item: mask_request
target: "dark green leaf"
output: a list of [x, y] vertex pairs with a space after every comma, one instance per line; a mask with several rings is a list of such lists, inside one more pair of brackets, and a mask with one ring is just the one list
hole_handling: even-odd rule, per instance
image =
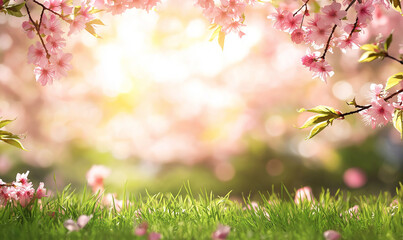
[[384, 44], [384, 47], [385, 51], [388, 51], [389, 48], [393, 39], [393, 35], [391, 33], [386, 40]]
[[21, 3], [19, 4], [11, 5], [6, 8], [7, 13], [10, 15], [18, 17], [22, 17], [24, 15], [21, 12], [21, 8], [24, 7], [25, 3]]

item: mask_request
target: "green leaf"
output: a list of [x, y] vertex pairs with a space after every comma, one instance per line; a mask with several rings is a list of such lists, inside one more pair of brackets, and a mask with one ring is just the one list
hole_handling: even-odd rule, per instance
[[319, 114], [311, 117], [305, 122], [303, 126], [300, 127], [300, 129], [306, 128], [317, 124], [322, 122], [326, 122], [335, 118], [331, 115], [325, 115]]
[[396, 129], [401, 135], [401, 139], [403, 139], [403, 133], [402, 129], [403, 123], [403, 111], [399, 109], [396, 109], [394, 113], [393, 122], [393, 124]]
[[383, 53], [379, 53], [368, 51], [366, 52], [364, 52], [361, 57], [360, 56], [359, 62], [370, 62], [380, 57], [383, 57], [384, 55]]
[[352, 101], [348, 102], [347, 101], [347, 105], [357, 106], [356, 100], [355, 97]]
[[1, 128], [7, 125], [13, 121], [15, 120], [3, 120], [1, 121], [0, 122], [0, 128]]
[[330, 113], [335, 114], [333, 115], [338, 116], [337, 112], [331, 107], [326, 106], [322, 105], [320, 105], [310, 109], [306, 109], [302, 108], [297, 112], [306, 112], [304, 111], [311, 112], [320, 114], [324, 114], [326, 115]]
[[18, 4], [12, 5], [6, 8], [7, 13], [10, 15], [18, 17], [22, 17], [23, 15], [20, 10], [21, 10], [21, 8], [25, 6], [25, 3], [22, 3]]
[[5, 137], [6, 138], [13, 135], [12, 133], [7, 131], [1, 130], [0, 131], [0, 138]]
[[393, 34], [390, 34], [386, 40], [384, 44], [384, 47], [385, 51], [388, 51], [389, 48], [393, 39]]
[[226, 37], [225, 32], [221, 31], [220, 30], [218, 37], [218, 42], [222, 50], [224, 49], [224, 45], [225, 37]]
[[25, 150], [26, 150], [23, 146], [21, 142], [19, 140], [12, 138], [8, 139], [0, 139], [2, 141], [6, 143], [14, 146], [20, 149]]
[[400, 83], [403, 79], [403, 72], [398, 72], [400, 73], [395, 74], [388, 78], [385, 88], [385, 90], [388, 90], [393, 87]]
[[320, 123], [314, 126], [311, 130], [309, 136], [305, 139], [307, 140], [313, 138], [315, 136], [328, 126], [330, 122], [323, 122], [321, 123]]
[[365, 44], [363, 45], [359, 48], [366, 51], [370, 51], [375, 52], [379, 51], [379, 47], [377, 45], [373, 44]]

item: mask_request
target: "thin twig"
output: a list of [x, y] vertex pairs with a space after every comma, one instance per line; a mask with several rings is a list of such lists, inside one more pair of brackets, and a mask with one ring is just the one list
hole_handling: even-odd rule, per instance
[[403, 64], [403, 60], [400, 60], [392, 56], [390, 56], [387, 52], [385, 56], [385, 57], [389, 58], [398, 62], [401, 64]]
[[25, 4], [25, 7], [27, 11], [29, 18], [29, 19], [34, 26], [35, 29], [43, 47], [44, 47], [46, 53], [46, 57], [48, 58], [49, 61], [50, 55], [46, 47], [43, 39], [40, 33], [40, 26], [37, 24], [35, 22], [32, 17], [29, 9], [27, 4]]
[[[336, 28], [337, 28], [337, 27], [336, 23], [333, 27], [331, 32], [328, 38], [326, 46], [323, 53], [321, 57], [319, 57], [319, 59], [322, 58], [324, 61], [327, 52], [330, 45], [330, 42], [334, 33]], [[356, 1], [357, 0], [352, 0], [352, 1], [345, 10], [347, 12], [350, 8]]]
[[[339, 114], [340, 118], [344, 118], [345, 116], [350, 115], [361, 112], [362, 111], [368, 109], [372, 107], [372, 105], [367, 105], [363, 106], [359, 105], [355, 105], [356, 108], [360, 108], [357, 110], [355, 110], [350, 112]], [[402, 93], [403, 92], [403, 88], [399, 90], [388, 96], [384, 98], [384, 101], [388, 101], [389, 100], [400, 93]]]

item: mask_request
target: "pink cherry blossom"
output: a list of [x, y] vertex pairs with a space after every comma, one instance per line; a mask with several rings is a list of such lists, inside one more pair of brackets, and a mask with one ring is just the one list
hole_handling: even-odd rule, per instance
[[61, 38], [60, 36], [56, 35], [55, 37], [51, 36], [48, 36], [46, 39], [46, 47], [50, 53], [56, 54], [58, 53], [66, 46], [65, 39]]
[[294, 201], [296, 204], [300, 204], [305, 201], [312, 202], [314, 202], [314, 198], [311, 187], [306, 186], [302, 188], [301, 188], [296, 191], [296, 193]]
[[392, 116], [394, 109], [394, 108], [391, 104], [387, 102], [382, 99], [378, 99], [374, 100], [374, 98], [371, 102], [372, 107], [363, 111], [360, 112], [361, 116], [362, 116], [365, 123], [369, 125], [370, 124], [374, 129], [377, 125], [382, 126], [380, 125], [385, 125], [390, 121], [392, 120]]
[[310, 69], [313, 73], [313, 78], [319, 77], [322, 81], [326, 82], [328, 77], [330, 77], [334, 75], [333, 68], [325, 61], [316, 61]]
[[372, 0], [367, 0], [360, 3], [357, 2], [355, 6], [355, 9], [357, 13], [357, 18], [358, 18], [360, 22], [366, 23], [367, 21], [372, 20], [372, 15], [375, 9], [375, 8], [373, 5], [373, 4]]
[[46, 14], [44, 14], [42, 20], [41, 34], [50, 35], [57, 36], [63, 34], [63, 32], [61, 28], [60, 20], [53, 14], [52, 13], [48, 18]]
[[93, 165], [89, 171], [87, 172], [86, 176], [88, 184], [88, 185], [92, 187], [93, 192], [96, 192], [100, 190], [103, 190], [103, 182], [105, 178], [109, 176], [110, 172], [110, 169], [104, 166], [100, 165]]
[[40, 83], [43, 87], [44, 86], [49, 83], [49, 84], [53, 83], [54, 77], [55, 79], [55, 74], [53, 66], [50, 64], [44, 64], [46, 65], [36, 67], [34, 70], [35, 78], [36, 76], [36, 81]]
[[44, 197], [46, 197], [49, 195], [46, 195], [46, 188], [44, 188], [44, 183], [42, 182], [41, 181], [36, 191], [36, 195], [35, 195], [37, 199], [40, 199]]
[[327, 43], [330, 34], [331, 28], [330, 30], [331, 26], [325, 21], [319, 21], [321, 22], [317, 22], [315, 26], [311, 26], [310, 29], [312, 31], [308, 32], [307, 37], [311, 42], [314, 42], [314, 45], [317, 47], [321, 47], [325, 44]]
[[314, 52], [312, 53], [309, 48], [307, 51], [307, 54], [304, 56], [303, 56], [301, 60], [303, 65], [307, 67], [309, 67], [310, 70], [314, 67], [316, 66], [316, 62], [319, 57], [320, 52]]
[[365, 174], [361, 169], [357, 168], [350, 168], [346, 170], [343, 176], [343, 179], [346, 185], [351, 188], [359, 188], [363, 186], [367, 181], [366, 175]]
[[286, 16], [286, 20], [285, 21], [284, 26], [287, 31], [291, 33], [291, 32], [300, 27], [300, 26], [302, 19], [303, 14], [300, 14], [293, 16], [293, 14], [289, 12]]
[[375, 101], [381, 98], [385, 95], [384, 88], [382, 84], [371, 84], [370, 87], [370, 92], [371, 100], [373, 100]]
[[403, 93], [399, 93], [401, 94], [398, 94], [396, 102], [395, 102], [392, 104], [394, 108], [402, 110], [403, 108]]
[[333, 3], [322, 8], [323, 18], [324, 21], [327, 21], [328, 24], [335, 24], [339, 26], [341, 25], [341, 19], [345, 17], [347, 13], [346, 11], [342, 10], [341, 9], [341, 4], [334, 1]]
[[56, 12], [60, 12], [61, 10], [61, 6], [60, 8], [61, 2], [61, 0], [45, 0], [43, 3], [46, 7]]
[[294, 30], [291, 34], [291, 39], [294, 43], [299, 44], [303, 42], [304, 42], [305, 38], [305, 31], [301, 29], [298, 29]]
[[196, 4], [200, 6], [202, 8], [206, 9], [214, 6], [214, 0], [196, 0]]
[[22, 27], [26, 33], [28, 37], [29, 38], [31, 39], [35, 37], [36, 33], [35, 28], [31, 22], [29, 21], [25, 21], [22, 23]]
[[277, 8], [275, 13], [272, 14], [268, 16], [268, 18], [274, 20], [274, 22], [273, 27], [279, 30], [283, 30], [282, 31], [286, 30], [286, 26], [287, 16], [292, 13], [288, 12], [290, 11], [279, 9], [281, 8]]
[[28, 63], [32, 63], [39, 66], [43, 66], [47, 64], [48, 62], [45, 49], [43, 47], [40, 42], [36, 42], [36, 44], [35, 45], [31, 45], [28, 50]]
[[74, 19], [70, 24], [70, 29], [68, 33], [68, 35], [70, 35], [78, 32], [84, 29], [85, 27], [86, 22], [85, 17], [81, 16], [82, 15], [77, 15]]
[[228, 226], [222, 225], [220, 224], [217, 228], [217, 230], [213, 232], [212, 237], [213, 240], [223, 240], [227, 239], [228, 236], [230, 232], [230, 227]]
[[230, 24], [232, 21], [233, 14], [232, 13], [227, 11], [226, 9], [222, 8], [215, 8], [212, 14], [213, 18], [213, 22], [218, 25], [223, 26]]
[[358, 33], [353, 33], [351, 36], [346, 34], [337, 39], [337, 43], [339, 48], [341, 49], [343, 53], [345, 53], [347, 49], [358, 49], [360, 45], [358, 41]]
[[61, 0], [60, 2], [60, 6], [62, 13], [62, 14], [67, 15], [71, 14], [73, 10], [72, 3], [72, 1], [70, 0]]
[[29, 182], [28, 176], [30, 171], [27, 171], [27, 172], [23, 174], [17, 173], [16, 177], [16, 181], [17, 183], [21, 183], [23, 187], [24, 186], [28, 186], [27, 185]]
[[52, 55], [51, 59], [50, 57], [50, 62], [51, 62], [54, 68], [55, 79], [59, 79], [64, 76], [67, 76], [67, 72], [72, 68], [70, 64], [70, 62], [72, 58], [72, 54], [68, 53], [60, 53], [56, 55]]
[[85, 4], [82, 4], [80, 9], [78, 13], [79, 15], [84, 17], [85, 21], [87, 22], [95, 18], [92, 13], [91, 15], [90, 11], [92, 7]]
[[227, 11], [232, 13], [235, 15], [240, 16], [244, 12], [246, 5], [244, 1], [238, 0], [221, 0], [221, 3], [224, 8], [226, 8]]

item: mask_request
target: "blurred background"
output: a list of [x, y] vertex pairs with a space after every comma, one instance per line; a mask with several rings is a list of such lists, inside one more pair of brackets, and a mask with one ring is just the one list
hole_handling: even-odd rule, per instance
[[[62, 188], [71, 182], [76, 189], [81, 189], [86, 182], [85, 173], [95, 164], [108, 166], [112, 174], [105, 180], [106, 190], [121, 193], [124, 188], [133, 193], [177, 191], [187, 179], [194, 190], [206, 189], [222, 196], [232, 190], [232, 195], [246, 194], [280, 188], [281, 183], [291, 189], [309, 185], [318, 193], [321, 188], [348, 189], [358, 193], [376, 193], [382, 190], [394, 191], [399, 181], [403, 180], [403, 146], [399, 134], [392, 125], [374, 130], [364, 124], [357, 115], [338, 121], [310, 141], [304, 140], [310, 131], [297, 129], [311, 114], [298, 114], [297, 109], [325, 105], [332, 106], [342, 111], [352, 110], [344, 103], [356, 97], [358, 104], [367, 104], [370, 82], [384, 84], [389, 76], [401, 70], [401, 65], [389, 60], [358, 64], [361, 50], [352, 50], [343, 55], [337, 50], [327, 58], [337, 73], [325, 83], [311, 77], [300, 61], [307, 47], [293, 44], [286, 33], [275, 31], [267, 17], [272, 10], [268, 5], [258, 5], [247, 10], [243, 39], [233, 35], [227, 36], [223, 52], [216, 41], [210, 42], [209, 24], [192, 1], [168, 0], [159, 5], [155, 11], [130, 10], [119, 16], [101, 14], [105, 27], [97, 29], [103, 39], [96, 39], [85, 31], [68, 39], [67, 51], [73, 53], [73, 69], [67, 77], [43, 88], [34, 80], [33, 65], [27, 64], [27, 50], [32, 41], [27, 38], [21, 27], [23, 19], [0, 15], [0, 116], [7, 119], [17, 119], [6, 129], [27, 136], [22, 142], [29, 151], [22, 151], [5, 144], [0, 144], [0, 178], [8, 182], [14, 181], [16, 173], [30, 170], [30, 178], [36, 187], [40, 180], [50, 189]], [[398, 57], [399, 43], [403, 43], [402, 18], [392, 10], [387, 11], [387, 17], [377, 8], [373, 23], [362, 36], [362, 43], [372, 42], [380, 31], [386, 36], [395, 28], [394, 37], [390, 52]]]

